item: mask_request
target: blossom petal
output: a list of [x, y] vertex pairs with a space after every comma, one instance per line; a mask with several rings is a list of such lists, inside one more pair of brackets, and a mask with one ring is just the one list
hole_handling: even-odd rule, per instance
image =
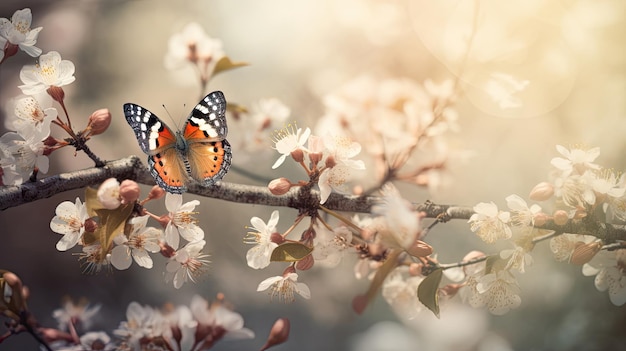
[[113, 248], [111, 252], [111, 263], [116, 269], [120, 270], [124, 270], [129, 268], [132, 262], [131, 256], [130, 255], [129, 248], [123, 245], [121, 245]]
[[271, 277], [264, 280], [258, 285], [257, 290], [258, 291], [262, 291], [266, 290], [272, 286], [275, 283], [284, 279], [282, 276], [273, 276], [275, 277]]
[[142, 267], [149, 269], [153, 268], [153, 262], [151, 258], [148, 253], [144, 250], [138, 249], [133, 249], [132, 252], [132, 256], [137, 264]]

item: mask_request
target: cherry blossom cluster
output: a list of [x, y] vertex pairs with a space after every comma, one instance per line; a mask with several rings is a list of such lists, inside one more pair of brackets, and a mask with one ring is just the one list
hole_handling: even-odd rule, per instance
[[[62, 307], [53, 311], [53, 316], [57, 323], [57, 327], [46, 327], [39, 325], [35, 317], [27, 307], [28, 290], [14, 273], [0, 270], [0, 284], [4, 297], [0, 303], [0, 312], [10, 320], [5, 323], [9, 330], [8, 334], [0, 336], [0, 342], [11, 335], [24, 332], [37, 333], [43, 349], [65, 351], [82, 351], [86, 350], [111, 351], [115, 350], [126, 351], [150, 350], [197, 351], [210, 349], [220, 340], [250, 339], [255, 337], [254, 332], [244, 327], [244, 319], [240, 314], [232, 311], [223, 294], [218, 294], [217, 299], [211, 303], [199, 295], [192, 296], [190, 306], [167, 304], [160, 308], [142, 305], [137, 302], [131, 302], [126, 309], [126, 318], [111, 335], [101, 330], [92, 330], [100, 316], [101, 305], [91, 305], [84, 298], [77, 302], [67, 298]], [[275, 325], [263, 350], [286, 340], [284, 333], [289, 331], [289, 321], [281, 318]]]
[[319, 120], [315, 129], [319, 133], [330, 130], [340, 136], [348, 137], [363, 146], [365, 161], [372, 166], [366, 177], [359, 179], [364, 183], [375, 179], [379, 185], [389, 181], [399, 180], [422, 186], [427, 186], [432, 190], [444, 186], [448, 177], [445, 171], [450, 160], [464, 156], [460, 152], [452, 149], [449, 145], [448, 138], [449, 132], [459, 132], [457, 112], [454, 108], [457, 86], [450, 80], [438, 84], [430, 80], [420, 84], [407, 78], [393, 79], [378, 79], [371, 76], [361, 76], [347, 82], [323, 98], [325, 113]]
[[[204, 272], [208, 264], [208, 256], [202, 252], [205, 245], [204, 232], [197, 224], [194, 209], [199, 204], [198, 200], [183, 203], [182, 195], [166, 193], [156, 185], [145, 199], [139, 202], [140, 190], [138, 184], [133, 181], [125, 180], [120, 183], [116, 179], [112, 178], [102, 183], [94, 197], [89, 190], [85, 204], [78, 197], [75, 202], [65, 201], [57, 206], [56, 213], [50, 224], [50, 228], [56, 233], [63, 235], [55, 247], [60, 251], [66, 251], [77, 245], [82, 246], [82, 252], [79, 256], [89, 273], [96, 273], [105, 268], [123, 270], [128, 269], [133, 261], [138, 265], [147, 269], [153, 268], [153, 260], [149, 254], [159, 253], [168, 259], [165, 276], [166, 281], [172, 281], [175, 288], [180, 288], [185, 282], [192, 281]], [[158, 199], [164, 196], [168, 213], [158, 216], [147, 211], [143, 206], [148, 201]], [[151, 217], [160, 224], [160, 228], [148, 226], [148, 221]], [[181, 238], [188, 242], [180, 248]]]
[[[58, 52], [52, 51], [42, 55], [42, 50], [34, 46], [38, 35], [42, 27], [31, 29], [32, 14], [29, 8], [16, 11], [11, 20], [0, 18], [0, 45], [3, 49], [0, 53], [0, 64], [10, 57], [16, 54], [19, 48], [31, 56], [39, 58], [37, 64], [24, 66], [20, 72], [20, 78], [24, 84], [19, 86], [23, 94], [13, 99], [7, 112], [6, 128], [14, 131], [8, 132], [0, 137], [0, 185], [18, 185], [30, 179], [35, 179], [38, 172], [47, 173], [49, 166], [48, 155], [57, 149], [70, 145], [85, 152], [98, 166], [103, 164], [87, 147], [86, 142], [93, 136], [103, 133], [108, 127], [111, 121], [111, 115], [107, 109], [96, 110], [88, 119], [87, 126], [83, 131], [75, 132], [72, 128], [70, 117], [64, 103], [65, 93], [62, 87], [75, 81], [75, 66], [71, 61], [63, 60]], [[69, 138], [62, 140], [51, 137], [51, 127], [54, 123], [68, 134]], [[62, 107], [66, 120], [61, 119], [56, 108], [52, 107], [54, 100]]]
[[[576, 146], [569, 149], [557, 144], [559, 155], [551, 160], [553, 168], [550, 174], [550, 180], [537, 184], [530, 193], [530, 200], [545, 202], [547, 207], [552, 208], [552, 213], [545, 213], [538, 204], [529, 205], [519, 195], [512, 195], [506, 198], [509, 211], [500, 210], [495, 203], [480, 203], [474, 206], [474, 213], [469, 220], [470, 229], [489, 245], [501, 240], [508, 241], [512, 247], [479, 263], [465, 268], [468, 275], [462, 295], [473, 307], [487, 305], [491, 312], [501, 314], [520, 305], [520, 288], [512, 272], [525, 273], [525, 267], [533, 262], [531, 254], [536, 242], [550, 238], [550, 247], [556, 260], [583, 266], [583, 275], [596, 275], [595, 284], [599, 291], [608, 290], [611, 302], [619, 307], [626, 302], [626, 252], [623, 239], [617, 241], [601, 234], [606, 229], [624, 230], [626, 195], [626, 177], [620, 176], [610, 169], [603, 168], [594, 162], [600, 154], [599, 148], [586, 149]], [[567, 227], [576, 224], [585, 227], [584, 233], [567, 233]], [[468, 260], [481, 255], [472, 255]]]

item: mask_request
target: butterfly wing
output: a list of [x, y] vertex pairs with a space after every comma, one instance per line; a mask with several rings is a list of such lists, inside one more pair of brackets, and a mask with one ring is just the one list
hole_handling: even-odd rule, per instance
[[188, 160], [191, 172], [191, 177], [206, 186], [212, 185], [223, 177], [231, 166], [232, 154], [230, 145], [225, 138], [227, 134], [226, 111], [226, 101], [222, 92], [216, 91], [204, 97], [193, 109], [183, 129], [183, 136], [188, 144]]
[[185, 191], [185, 184], [188, 177], [185, 162], [180, 152], [176, 147], [177, 143], [177, 135], [155, 115], [146, 109], [138, 105], [128, 103], [124, 105], [124, 113], [127, 121], [133, 130], [140, 146], [143, 152], [148, 155], [148, 162], [150, 171], [155, 180], [158, 185], [167, 191], [173, 193], [181, 193]]

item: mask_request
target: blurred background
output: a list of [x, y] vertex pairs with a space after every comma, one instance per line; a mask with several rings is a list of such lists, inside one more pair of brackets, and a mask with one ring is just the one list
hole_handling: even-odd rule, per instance
[[[76, 65], [76, 81], [64, 89], [74, 127], [83, 128], [92, 110], [110, 108], [114, 120], [108, 132], [90, 141], [91, 150], [107, 161], [142, 153], [121, 113], [124, 102], [138, 103], [165, 118], [164, 103], [175, 121], [182, 120], [200, 96], [197, 79], [167, 72], [163, 63], [169, 37], [192, 21], [200, 23], [211, 37], [222, 39], [225, 53], [234, 60], [250, 62], [250, 66], [221, 74], [209, 83], [209, 90], [223, 90], [228, 100], [249, 106], [262, 98], [277, 97], [292, 109], [290, 119], [312, 129], [324, 112], [322, 98], [358, 76], [369, 75], [378, 79], [407, 78], [415, 81], [460, 79], [464, 91], [456, 104], [461, 130], [452, 140], [457, 149], [472, 152], [473, 157], [452, 167], [452, 182], [432, 193], [409, 186], [402, 186], [404, 196], [412, 201], [467, 205], [491, 201], [504, 208], [508, 194], [525, 196], [536, 183], [546, 179], [556, 144], [600, 146], [599, 164], [618, 170], [626, 169], [626, 41], [626, 3], [620, 0], [520, 1], [300, 0], [236, 0], [132, 1], [110, 0], [50, 1], [2, 0], [0, 17], [10, 18], [16, 10], [31, 7], [34, 27], [44, 26], [36, 45], [46, 52], [55, 50]], [[273, 208], [200, 199], [199, 215], [212, 261], [209, 274], [197, 284], [187, 284], [178, 291], [163, 282], [164, 260], [155, 259], [155, 268], [149, 271], [134, 265], [128, 270], [84, 276], [74, 254], [54, 250], [59, 236], [48, 229], [58, 203], [84, 196], [81, 190], [0, 212], [0, 268], [15, 271], [32, 290], [29, 305], [44, 326], [56, 324], [51, 314], [65, 296], [84, 297], [103, 306], [97, 327], [109, 332], [124, 318], [127, 304], [133, 301], [158, 306], [168, 302], [187, 305], [194, 293], [210, 299], [222, 291], [257, 335], [257, 340], [219, 342], [217, 350], [259, 349], [276, 317], [289, 317], [293, 323], [290, 340], [275, 350], [606, 350], [626, 347], [626, 307], [612, 306], [606, 292], [597, 292], [591, 277], [583, 277], [580, 268], [554, 262], [546, 242], [532, 251], [535, 262], [520, 279], [522, 307], [501, 317], [454, 302], [443, 309], [440, 321], [427, 312], [407, 325], [400, 323], [381, 297], [360, 317], [352, 313], [351, 297], [366, 290], [366, 284], [353, 278], [353, 257], [332, 270], [314, 269], [299, 276], [312, 290], [312, 298], [284, 306], [255, 291], [259, 281], [282, 272], [280, 264], [258, 272], [247, 267], [242, 239], [252, 215], [267, 220]], [[456, 262], [473, 248], [496, 252], [482, 244], [462, 221], [439, 226], [428, 237], [443, 262]], [[267, 139], [267, 151], [250, 154], [234, 151], [233, 164], [266, 178], [287, 177], [298, 180], [304, 175], [288, 162], [276, 171], [270, 168], [277, 156]], [[24, 64], [34, 64], [34, 59], [21, 52], [0, 66], [0, 119], [7, 119], [7, 103], [19, 94], [19, 71]], [[68, 149], [52, 153], [49, 175], [93, 166], [89, 159]], [[25, 334], [0, 345], [0, 350], [35, 350], [38, 346]], [[281, 209], [280, 230], [288, 229], [296, 211]], [[232, 171], [226, 176], [226, 181], [261, 185]], [[229, 138], [238, 139], [247, 132], [231, 122]], [[163, 213], [163, 206], [153, 203], [152, 213]], [[468, 54], [465, 45], [472, 36], [472, 47]]]

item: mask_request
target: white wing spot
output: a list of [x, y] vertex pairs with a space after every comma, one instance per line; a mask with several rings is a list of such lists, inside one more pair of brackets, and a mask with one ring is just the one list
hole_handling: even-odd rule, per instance
[[191, 121], [198, 125], [199, 129], [203, 131], [209, 135], [209, 137], [216, 137], [219, 135], [218, 134], [214, 128], [203, 119], [193, 117], [192, 116]]
[[218, 116], [214, 113], [210, 113], [212, 114], [209, 114], [209, 119], [211, 120], [215, 120], [217, 117]]
[[202, 113], [205, 114], [209, 113], [209, 110], [204, 106], [199, 104], [196, 106], [196, 110], [198, 110]]

